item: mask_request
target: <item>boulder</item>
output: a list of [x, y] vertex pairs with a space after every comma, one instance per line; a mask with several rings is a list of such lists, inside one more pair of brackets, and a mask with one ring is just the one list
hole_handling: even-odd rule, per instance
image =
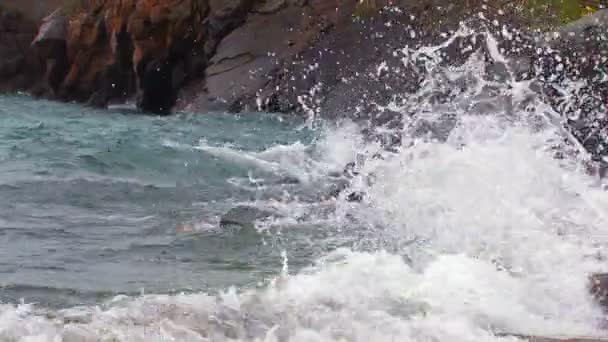
[[243, 229], [255, 229], [255, 221], [267, 218], [273, 215], [272, 212], [260, 209], [250, 206], [238, 206], [231, 209], [222, 216], [220, 220], [220, 226], [223, 227], [233, 226], [237, 226]]

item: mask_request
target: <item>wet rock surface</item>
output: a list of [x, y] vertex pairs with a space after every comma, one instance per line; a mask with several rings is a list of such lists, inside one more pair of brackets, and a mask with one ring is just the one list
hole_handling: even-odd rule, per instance
[[221, 217], [220, 222], [220, 227], [237, 226], [243, 229], [255, 229], [255, 221], [263, 219], [273, 216], [272, 212], [263, 210], [255, 207], [249, 206], [238, 206], [233, 208], [228, 211]]
[[[442, 6], [432, 1], [423, 1], [291, 0], [169, 0], [165, 1], [135, 0], [95, 2], [68, 15], [56, 11], [42, 22], [35, 47], [43, 52], [41, 59], [46, 72], [36, 74], [46, 86], [37, 94], [69, 101], [74, 100], [102, 107], [109, 103], [137, 96], [140, 109], [158, 113], [168, 113], [174, 108], [202, 112], [215, 109], [232, 111], [259, 110], [278, 112], [301, 112], [322, 106], [335, 117], [350, 111], [370, 96], [380, 98], [388, 86], [410, 88], [416, 84], [414, 79], [381, 80], [370, 75], [380, 61], [392, 55], [391, 47], [401, 46], [416, 39], [403, 32], [413, 19], [426, 14], [438, 20], [418, 23], [417, 32], [436, 32], [441, 25], [455, 26], [471, 7], [464, 6], [435, 11]], [[18, 32], [29, 32], [26, 41], [33, 41], [33, 23], [28, 29], [20, 28]], [[14, 89], [31, 90], [31, 86], [12, 81]], [[381, 10], [386, 5], [398, 6], [399, 11]], [[448, 21], [443, 17], [448, 9], [453, 14]]]
[[[397, 123], [402, 114], [385, 107], [398, 97], [416, 91], [422, 80], [415, 67], [403, 65], [403, 47], [411, 49], [445, 40], [445, 35], [459, 28], [463, 20], [473, 21], [474, 26], [501, 34], [504, 24], [515, 27], [521, 26], [516, 16], [504, 13], [502, 2], [469, 1], [447, 4], [434, 0], [383, 0], [371, 1], [345, 0], [170, 0], [164, 1], [138, 0], [110, 1], [96, 2], [68, 16], [55, 12], [44, 20], [35, 43], [30, 48], [35, 24], [29, 23], [16, 29], [25, 48], [20, 50], [4, 37], [1, 73], [15, 75], [3, 82], [3, 90], [28, 90], [36, 94], [68, 101], [74, 100], [100, 107], [135, 97], [141, 110], [163, 114], [184, 110], [195, 112], [222, 111], [267, 111], [321, 115], [331, 118], [349, 117], [366, 120], [373, 126]], [[568, 66], [572, 74], [589, 80], [596, 76], [605, 56], [606, 11], [601, 11], [564, 27], [543, 42], [536, 42], [524, 34], [514, 34], [530, 41], [530, 48], [510, 49], [511, 42], [500, 42], [506, 54], [522, 62], [517, 75], [530, 75], [530, 71], [540, 65], [548, 75], [559, 66], [551, 56], [535, 56], [535, 46], [548, 45], [571, 62]], [[485, 49], [478, 35], [459, 38], [443, 48], [444, 63], [458, 65], [474, 51]], [[606, 85], [597, 84], [589, 91], [606, 99]], [[17, 70], [24, 66], [36, 71], [26, 82]], [[594, 139], [586, 139], [588, 149], [601, 150], [606, 147]], [[438, 101], [449, 94], [437, 94]], [[468, 45], [472, 47], [467, 53], [462, 48]], [[500, 74], [501, 66], [498, 62], [496, 74]]]

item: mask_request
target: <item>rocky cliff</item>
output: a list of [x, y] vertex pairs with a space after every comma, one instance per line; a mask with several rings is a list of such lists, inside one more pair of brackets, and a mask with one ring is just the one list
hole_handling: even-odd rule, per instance
[[[509, 1], [458, 0], [448, 3], [436, 0], [83, 0], [76, 6], [56, 10], [39, 23], [35, 14], [21, 15], [5, 10], [0, 18], [0, 91], [26, 90], [36, 95], [67, 101], [78, 101], [101, 107], [111, 102], [135, 98], [139, 107], [146, 111], [165, 114], [173, 109], [200, 112], [212, 110], [259, 110], [284, 112], [319, 111], [334, 116], [386, 102], [386, 97], [398, 89], [403, 92], [415, 89], [420, 81], [406, 69], [387, 80], [372, 76], [380, 62], [385, 60], [389, 67], [398, 67], [400, 60], [392, 53], [398, 48], [423, 44], [439, 38], [441, 33], [457, 28], [461, 19], [480, 16], [489, 21], [496, 19], [517, 26], [519, 17], [507, 14], [514, 8]], [[463, 56], [455, 49], [446, 52], [448, 58], [456, 61]], [[42, 12], [49, 12], [54, 2], [49, 2]]]
[[[309, 101], [325, 101], [331, 90], [340, 88], [341, 80], [358, 68], [365, 68], [385, 54], [386, 44], [407, 43], [401, 27], [389, 31], [385, 23], [394, 19], [402, 25], [417, 18], [419, 33], [448, 21], [453, 27], [465, 16], [466, 10], [480, 6], [481, 1], [463, 1], [457, 6], [442, 7], [442, 1], [348, 0], [91, 0], [80, 3], [80, 7], [60, 8], [45, 18], [35, 39], [36, 20], [40, 13], [48, 12], [56, 2], [50, 2], [42, 9], [30, 10], [29, 16], [19, 15], [19, 19], [4, 16], [2, 21], [9, 31], [3, 35], [2, 54], [0, 61], [4, 77], [0, 82], [3, 90], [27, 90], [35, 94], [62, 100], [84, 102], [96, 106], [104, 106], [111, 101], [121, 101], [136, 95], [139, 107], [146, 111], [168, 114], [177, 102], [177, 108], [195, 111], [260, 109], [274, 111], [293, 111], [318, 105]], [[388, 5], [401, 7], [400, 13], [381, 10]], [[15, 2], [11, 8], [24, 9], [24, 4]], [[312, 99], [311, 92], [327, 95]], [[388, 39], [380, 38], [379, 33], [388, 33]]]

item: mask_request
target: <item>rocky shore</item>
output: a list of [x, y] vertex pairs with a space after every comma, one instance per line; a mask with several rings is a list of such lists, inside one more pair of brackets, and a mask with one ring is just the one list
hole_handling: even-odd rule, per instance
[[[601, 10], [564, 26], [546, 27], [536, 33], [530, 29], [531, 20], [522, 14], [517, 2], [498, 0], [459, 0], [448, 3], [437, 0], [85, 0], [67, 9], [55, 0], [28, 11], [21, 1], [9, 0], [0, 11], [0, 92], [24, 91], [37, 96], [63, 101], [75, 101], [102, 108], [115, 103], [135, 102], [141, 111], [160, 114], [182, 111], [202, 113], [212, 111], [258, 111], [313, 114], [333, 118], [341, 117], [362, 118], [373, 125], [395, 122], [403, 114], [389, 110], [387, 105], [418, 90], [425, 77], [415, 65], [404, 66], [400, 52], [406, 45], [410, 50], [442, 41], [464, 21], [503, 38], [498, 42], [500, 51], [519, 65], [510, 65], [520, 79], [534, 79], [541, 94], [558, 109], [563, 98], [571, 98], [559, 91], [564, 80], [583, 82], [578, 108], [559, 109], [564, 117], [576, 117], [568, 122], [573, 135], [597, 162], [608, 153], [608, 144], [604, 130], [608, 123], [607, 117], [595, 114], [608, 104], [608, 82], [597, 78], [606, 75], [608, 50], [606, 21], [608, 10]], [[474, 51], [483, 51], [490, 66], [500, 73], [500, 63], [494, 63], [481, 35], [477, 32], [454, 40], [440, 49], [443, 64], [459, 64]]]
[[[51, 0], [45, 8], [28, 11], [8, 1], [0, 15], [0, 91], [26, 91], [38, 96], [65, 101], [77, 101], [98, 107], [135, 98], [141, 110], [164, 114], [177, 110], [204, 112], [211, 110], [245, 111], [258, 110], [284, 112], [316, 111], [338, 116], [373, 103], [379, 103], [395, 89], [404, 92], [417, 88], [416, 76], [406, 70], [382, 81], [373, 75], [381, 62], [397, 64], [401, 61], [392, 54], [397, 47], [421, 45], [439, 39], [441, 34], [457, 28], [462, 19], [482, 17], [489, 22], [496, 20], [514, 27], [521, 26], [523, 20], [514, 15], [507, 2], [493, 1], [456, 1], [449, 4], [433, 0], [168, 0], [120, 0], [89, 1], [67, 10]], [[601, 27], [604, 22], [587, 20], [585, 27]], [[48, 15], [42, 22], [38, 19], [42, 12]], [[452, 51], [453, 59], [457, 61], [459, 53]], [[574, 48], [583, 46], [584, 37]], [[589, 31], [574, 27], [579, 33]]]

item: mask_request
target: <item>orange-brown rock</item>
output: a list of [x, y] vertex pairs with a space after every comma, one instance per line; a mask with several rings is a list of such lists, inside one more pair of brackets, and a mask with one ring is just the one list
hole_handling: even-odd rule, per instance
[[252, 4], [252, 0], [214, 2], [207, 0], [109, 0], [92, 4], [70, 19], [67, 39], [67, 57], [70, 67], [57, 91], [61, 98], [68, 100], [87, 101], [90, 105], [103, 106], [110, 101], [137, 95], [138, 106], [143, 110], [159, 113], [169, 113], [176, 100], [178, 90], [186, 83], [194, 79], [203, 78], [209, 56], [214, 52], [216, 42], [242, 22]]
[[204, 43], [206, 39], [207, 31], [204, 21], [210, 9], [206, 0], [174, 0], [170, 1], [148, 0], [139, 0], [129, 22], [128, 29], [133, 41], [134, 50], [132, 59], [140, 92], [139, 105], [143, 109], [158, 112], [169, 112], [176, 100], [178, 90], [186, 82], [193, 78], [202, 74], [207, 57], [204, 52]]
[[[75, 100], [103, 107], [110, 101], [124, 99], [137, 94], [140, 107], [147, 111], [167, 113], [174, 104], [178, 89], [185, 83], [203, 75], [208, 56], [205, 52], [205, 45], [207, 41], [209, 4], [208, 0], [111, 0], [103, 1], [91, 0], [87, 5], [71, 13], [66, 24], [65, 38], [57, 38], [55, 33], [61, 25], [59, 11], [45, 19], [32, 49], [39, 54], [47, 70], [45, 78], [46, 90], [42, 93], [66, 100]], [[234, 10], [239, 10], [241, 5], [237, 4]], [[31, 34], [27, 40], [32, 41]], [[62, 51], [58, 46], [64, 46]]]

